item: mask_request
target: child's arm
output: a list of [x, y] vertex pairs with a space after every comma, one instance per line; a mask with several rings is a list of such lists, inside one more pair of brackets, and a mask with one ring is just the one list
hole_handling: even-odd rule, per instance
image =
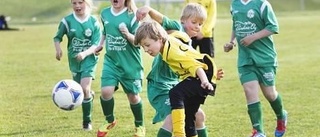
[[232, 30], [230, 42], [226, 43], [224, 46], [224, 51], [227, 52], [231, 51], [232, 50], [234, 46], [236, 46], [234, 42], [235, 38], [235, 35], [233, 30]]
[[205, 72], [202, 68], [198, 68], [196, 71], [197, 76], [200, 78], [201, 83], [201, 87], [205, 89], [207, 89], [211, 91], [214, 90], [214, 89], [211, 83], [209, 82]]
[[154, 20], [160, 24], [162, 24], [162, 22], [164, 15], [159, 12], [156, 10], [148, 6], [144, 6], [140, 8], [137, 11], [136, 16], [139, 21], [142, 20], [148, 15]]
[[103, 48], [103, 47], [106, 37], [105, 35], [102, 35], [98, 46], [96, 48], [94, 52], [96, 55], [99, 55], [99, 53]]
[[130, 43], [134, 45], [134, 35], [130, 33], [127, 27], [124, 23], [120, 23], [122, 24], [119, 24], [119, 29], [120, 31], [123, 35]]
[[94, 53], [95, 53], [95, 49], [98, 47], [96, 45], [92, 45], [91, 47], [86, 50], [81, 52], [77, 54], [76, 59], [79, 61], [81, 61], [86, 57]]
[[60, 41], [55, 41], [54, 44], [56, 52], [56, 58], [59, 62], [60, 61], [63, 53], [62, 52], [60, 45]]
[[267, 37], [273, 34], [274, 33], [266, 29], [264, 29], [260, 31], [251, 35], [247, 36], [240, 40], [240, 44], [244, 46], [248, 46], [255, 41], [262, 38]]

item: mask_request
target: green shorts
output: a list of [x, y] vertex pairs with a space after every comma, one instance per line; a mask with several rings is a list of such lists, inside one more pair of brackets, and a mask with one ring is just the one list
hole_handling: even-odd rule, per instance
[[142, 79], [131, 79], [123, 78], [118, 75], [114, 73], [112, 73], [108, 71], [104, 71], [102, 72], [101, 83], [101, 87], [110, 86], [115, 86], [115, 89], [118, 89], [119, 82], [120, 83], [125, 93], [128, 94], [128, 93], [137, 94], [141, 92], [142, 90]]
[[244, 83], [256, 80], [261, 84], [262, 84], [265, 86], [273, 86], [275, 85], [276, 71], [276, 66], [264, 67], [248, 66], [244, 66], [242, 67], [238, 67], [238, 71], [241, 83], [241, 84], [245, 84]]
[[92, 79], [95, 79], [95, 71], [91, 70], [87, 71], [79, 72], [72, 72], [73, 80], [79, 83], [80, 83], [81, 79], [87, 77], [92, 77]]
[[174, 84], [158, 83], [151, 80], [148, 80], [147, 91], [148, 99], [151, 105], [156, 111], [156, 113], [153, 119], [153, 124], [163, 121], [171, 112], [171, 109], [169, 97], [169, 90], [175, 86], [177, 84]]

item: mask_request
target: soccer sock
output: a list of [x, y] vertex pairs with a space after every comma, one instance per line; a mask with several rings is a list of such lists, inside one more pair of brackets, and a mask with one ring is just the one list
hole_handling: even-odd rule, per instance
[[162, 128], [160, 128], [158, 132], [157, 137], [171, 137], [172, 135], [172, 133]]
[[197, 131], [198, 137], [208, 137], [207, 128], [205, 127], [201, 129], [197, 129]]
[[113, 96], [110, 100], [106, 100], [102, 98], [102, 96], [100, 97], [100, 101], [102, 108], [103, 112], [106, 118], [106, 121], [108, 121], [108, 123], [112, 123], [115, 119], [113, 111], [114, 111], [114, 100]]
[[282, 99], [280, 95], [278, 94], [277, 98], [273, 101], [271, 102], [269, 102], [273, 110], [276, 115], [277, 119], [282, 119], [284, 118], [283, 109]]
[[91, 122], [91, 116], [93, 105], [93, 98], [91, 97], [92, 98], [85, 99], [83, 100], [82, 105], [83, 121], [83, 122], [87, 123]]
[[178, 137], [182, 137], [186, 136], [185, 131], [185, 110], [183, 109], [172, 109], [172, 113], [171, 111], [172, 116], [172, 120], [173, 132], [173, 136]]
[[130, 107], [133, 113], [135, 120], [134, 122], [136, 127], [142, 126], [144, 125], [143, 118], [143, 108], [142, 101], [138, 102], [140, 103], [134, 104], [130, 104]]
[[259, 102], [255, 102], [257, 103], [250, 104], [246, 107], [248, 107], [248, 112], [252, 125], [252, 127], [260, 133], [264, 133], [263, 126], [262, 112], [261, 103]]

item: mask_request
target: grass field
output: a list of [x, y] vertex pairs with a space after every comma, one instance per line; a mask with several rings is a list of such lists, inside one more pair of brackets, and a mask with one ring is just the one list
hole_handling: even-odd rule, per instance
[[[61, 79], [71, 78], [68, 68], [66, 54], [60, 62], [55, 60], [55, 53], [52, 40], [56, 30], [57, 24], [48, 24], [44, 25], [31, 25], [11, 26], [25, 29], [21, 31], [0, 31], [0, 103], [1, 107], [0, 116], [0, 136], [17, 137], [83, 137], [94, 136], [98, 127], [104, 120], [98, 97], [100, 93], [99, 89], [101, 68], [103, 59], [101, 58], [98, 69], [97, 78], [94, 82], [93, 88], [96, 92], [96, 98], [94, 102], [93, 122], [94, 130], [90, 132], [82, 131], [81, 108], [68, 112], [58, 109], [51, 100], [51, 90], [55, 83]], [[319, 98], [320, 80], [320, 59], [319, 34], [320, 18], [319, 14], [303, 13], [291, 13], [295, 16], [279, 16], [280, 34], [273, 36], [277, 45], [278, 55], [280, 65], [278, 69], [277, 82], [277, 89], [282, 95], [285, 107], [289, 113], [287, 137], [316, 137], [320, 135], [320, 130], [318, 122], [320, 118], [320, 102]], [[222, 45], [229, 40], [230, 30], [230, 19], [226, 19], [219, 19], [215, 31], [216, 62], [225, 72], [225, 78], [219, 84], [216, 97], [209, 97], [203, 107], [207, 115], [207, 126], [209, 130], [210, 137], [246, 137], [251, 131], [243, 92], [238, 80], [236, 66], [237, 50], [227, 53], [222, 52]], [[110, 137], [130, 137], [133, 130], [133, 118], [125, 95], [121, 90], [115, 93], [115, 100], [116, 106], [115, 113], [118, 120], [118, 126], [111, 132]], [[147, 100], [145, 90], [146, 84], [144, 84], [144, 90], [141, 95], [144, 102], [145, 122], [147, 129], [147, 137], [155, 137], [160, 124], [152, 125], [151, 123], [154, 112]], [[268, 136], [273, 136], [273, 131], [275, 127], [275, 117], [269, 105], [265, 99], [261, 97], [264, 110], [265, 129]], [[145, 74], [149, 73], [151, 57], [144, 55]]]

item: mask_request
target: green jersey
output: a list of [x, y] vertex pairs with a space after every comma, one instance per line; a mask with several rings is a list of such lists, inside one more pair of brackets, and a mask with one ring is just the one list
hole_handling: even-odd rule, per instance
[[134, 79], [142, 79], [143, 75], [143, 69], [141, 57], [141, 52], [140, 47], [134, 45], [127, 40], [122, 34], [118, 28], [122, 25], [126, 25], [126, 26], [131, 34], [134, 34], [139, 24], [138, 23], [133, 12], [129, 12], [127, 8], [124, 8], [121, 12], [117, 13], [113, 13], [112, 7], [109, 7], [102, 10], [101, 15], [101, 20], [103, 24], [104, 29], [102, 34], [106, 36], [106, 52], [104, 58], [104, 64], [105, 68], [109, 68], [112, 70], [119, 70], [123, 74], [118, 74], [125, 78]]
[[255, 41], [250, 45], [246, 47], [240, 44], [240, 40], [249, 35], [251, 35], [265, 29], [276, 34], [278, 33], [279, 26], [276, 18], [272, 8], [270, 4], [267, 0], [249, 0], [245, 2], [241, 0], [233, 0], [231, 6], [231, 11], [233, 23], [233, 29], [236, 38], [239, 45], [238, 56], [238, 67], [247, 65], [266, 66], [277, 66], [277, 55], [274, 44], [273, 39], [271, 35], [267, 37], [262, 38]]
[[87, 18], [82, 21], [73, 13], [63, 18], [60, 23], [58, 27], [58, 30], [54, 38], [55, 43], [56, 42], [60, 42], [63, 40], [63, 36], [66, 35], [68, 39], [67, 49], [68, 51], [68, 55], [69, 67], [72, 72], [79, 72], [86, 71], [89, 69], [95, 68], [94, 66], [96, 65], [98, 61], [98, 57], [93, 54], [88, 56], [83, 60], [79, 62], [76, 59], [77, 54], [81, 52], [86, 50], [92, 46], [97, 46], [100, 40], [101, 33], [99, 25], [99, 23], [96, 18], [92, 16], [88, 16]]

